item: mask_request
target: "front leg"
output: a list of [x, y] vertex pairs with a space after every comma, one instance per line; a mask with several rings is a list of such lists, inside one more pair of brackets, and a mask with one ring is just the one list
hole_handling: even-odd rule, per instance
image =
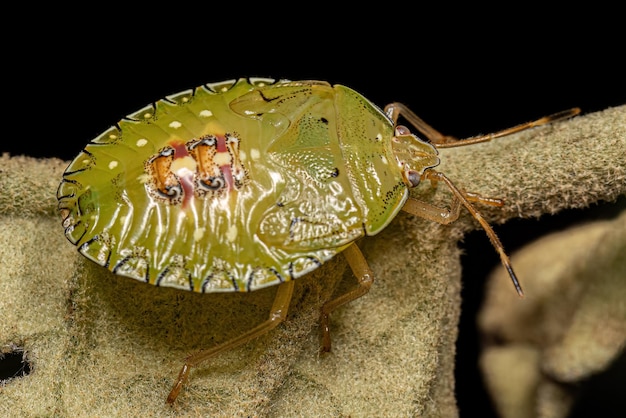
[[493, 246], [499, 254], [502, 264], [506, 269], [519, 296], [523, 298], [523, 291], [511, 265], [508, 255], [507, 255], [501, 242], [492, 228], [474, 206], [469, 202], [476, 201], [501, 207], [502, 203], [499, 199], [485, 198], [477, 194], [473, 194], [462, 191], [455, 186], [447, 176], [430, 168], [422, 174], [422, 178], [436, 183], [443, 182], [453, 194], [453, 199], [451, 205], [451, 209], [442, 209], [428, 203], [409, 198], [403, 207], [403, 210], [414, 215], [444, 224], [450, 223], [458, 219], [460, 204], [463, 204], [470, 213], [479, 223], [485, 231]]

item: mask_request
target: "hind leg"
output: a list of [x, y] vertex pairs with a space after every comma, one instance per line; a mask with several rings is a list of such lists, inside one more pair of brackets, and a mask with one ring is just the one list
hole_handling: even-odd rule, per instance
[[279, 285], [277, 290], [275, 299], [268, 319], [254, 328], [243, 334], [209, 349], [204, 350], [192, 355], [187, 358], [171, 391], [167, 399], [167, 403], [171, 404], [175, 401], [184, 385], [188, 379], [191, 368], [192, 368], [218, 354], [243, 344], [270, 331], [284, 321], [287, 315], [288, 308], [292, 297], [294, 285], [295, 281], [288, 281]]

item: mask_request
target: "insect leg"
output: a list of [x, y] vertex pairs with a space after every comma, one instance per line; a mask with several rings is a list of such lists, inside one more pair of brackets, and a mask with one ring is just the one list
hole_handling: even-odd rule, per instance
[[501, 262], [507, 271], [519, 296], [523, 296], [523, 291], [511, 265], [509, 258], [505, 251], [503, 246], [496, 234], [491, 227], [474, 206], [470, 202], [476, 200], [497, 206], [502, 202], [497, 199], [484, 198], [479, 195], [473, 194], [470, 195], [460, 190], [442, 173], [430, 169], [423, 173], [423, 178], [433, 181], [443, 181], [453, 194], [453, 198], [450, 209], [444, 209], [416, 199], [409, 198], [402, 209], [405, 211], [420, 217], [444, 224], [448, 224], [458, 219], [460, 207], [462, 203], [470, 213], [479, 223], [485, 231], [493, 246], [500, 256]]
[[481, 195], [477, 193], [470, 192], [464, 191], [465, 196], [469, 202], [478, 202], [482, 204], [498, 207], [504, 206], [504, 202], [502, 199], [487, 197]]
[[405, 105], [398, 102], [394, 102], [385, 106], [384, 112], [392, 119], [394, 126], [397, 125], [398, 118], [401, 116], [405, 118], [408, 122], [420, 132], [433, 144], [441, 144], [449, 142], [454, 143], [458, 142], [457, 138], [451, 136], [443, 135], [424, 121]]
[[212, 357], [222, 352], [233, 348], [243, 344], [272, 330], [278, 325], [285, 320], [293, 292], [295, 282], [292, 280], [283, 283], [279, 285], [273, 305], [268, 319], [254, 328], [239, 336], [209, 349], [201, 351], [186, 358], [185, 362], [173, 387], [166, 402], [171, 405], [176, 399], [189, 376], [190, 369]]
[[[460, 212], [461, 201], [454, 194], [449, 208], [442, 208], [423, 201], [412, 198], [408, 199], [402, 209], [407, 212], [426, 219], [446, 225], [452, 223], [458, 219]], [[477, 202], [493, 206], [501, 207], [505, 204], [501, 199], [485, 197], [475, 193], [462, 191], [467, 202]]]
[[374, 280], [374, 276], [364, 256], [356, 244], [352, 244], [345, 249], [343, 253], [351, 269], [358, 280], [358, 287], [334, 299], [327, 302], [322, 306], [321, 313], [320, 327], [322, 331], [321, 351], [328, 352], [331, 350], [331, 345], [329, 317], [330, 313], [339, 307], [356, 299], [362, 296], [368, 292]]
[[420, 200], [409, 197], [402, 208], [402, 210], [409, 213], [431, 221], [446, 225], [455, 221], [459, 218], [461, 201], [454, 195], [449, 208], [442, 208]]

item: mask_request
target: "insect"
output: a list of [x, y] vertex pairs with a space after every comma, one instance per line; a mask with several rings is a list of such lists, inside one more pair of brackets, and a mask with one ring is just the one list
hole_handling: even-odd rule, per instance
[[[172, 95], [129, 115], [91, 141], [67, 167], [57, 192], [65, 235], [84, 256], [118, 274], [152, 284], [197, 292], [245, 292], [278, 284], [276, 296], [268, 319], [237, 338], [188, 357], [166, 401], [173, 403], [187, 380], [191, 368], [217, 354], [268, 332], [286, 318], [295, 280], [342, 252], [358, 281], [357, 288], [325, 304], [321, 311], [322, 351], [331, 350], [329, 315], [337, 308], [365, 294], [373, 283], [373, 274], [354, 240], [367, 235], [374, 235], [387, 226], [400, 210], [444, 224], [458, 219], [461, 204], [473, 215], [488, 235], [520, 296], [524, 293], [499, 239], [472, 203], [502, 206], [504, 201], [462, 191], [442, 173], [433, 169], [440, 163], [436, 149], [478, 143], [577, 114], [580, 109], [573, 109], [489, 135], [460, 140], [442, 135], [401, 103], [392, 103], [381, 110], [357, 92], [346, 87], [317, 81], [295, 81], [252, 78], [208, 84]], [[453, 195], [449, 208], [441, 208], [409, 197], [409, 190], [424, 181], [444, 184]], [[429, 140], [424, 141], [396, 122], [402, 117]]]

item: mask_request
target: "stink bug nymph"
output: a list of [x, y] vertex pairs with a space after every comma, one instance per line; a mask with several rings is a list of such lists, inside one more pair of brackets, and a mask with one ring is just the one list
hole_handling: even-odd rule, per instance
[[[456, 221], [462, 204], [485, 229], [520, 297], [523, 291], [497, 235], [474, 207], [474, 202], [502, 207], [503, 201], [461, 191], [442, 173], [435, 170], [439, 162], [437, 149], [483, 142], [579, 113], [576, 108], [492, 134], [463, 140], [441, 135], [402, 104], [392, 103], [381, 110], [358, 93], [344, 86], [315, 81], [294, 81], [262, 79], [242, 79], [204, 85], [172, 95], [131, 114], [90, 142], [66, 169], [57, 194], [66, 237], [85, 256], [115, 273], [152, 284], [197, 292], [246, 292], [278, 284], [275, 301], [267, 320], [236, 338], [188, 357], [166, 402], [173, 403], [188, 378], [190, 369], [214, 355], [244, 343], [275, 328], [286, 317], [295, 280], [342, 252], [358, 281], [359, 287], [325, 304], [321, 311], [322, 350], [330, 351], [329, 315], [337, 308], [367, 293], [375, 277], [354, 240], [367, 235], [374, 235], [387, 226], [400, 210], [444, 224]], [[450, 208], [443, 208], [409, 197], [409, 189], [425, 181], [445, 184], [452, 194]], [[428, 140], [419, 139], [406, 127], [397, 124], [400, 115]]]

